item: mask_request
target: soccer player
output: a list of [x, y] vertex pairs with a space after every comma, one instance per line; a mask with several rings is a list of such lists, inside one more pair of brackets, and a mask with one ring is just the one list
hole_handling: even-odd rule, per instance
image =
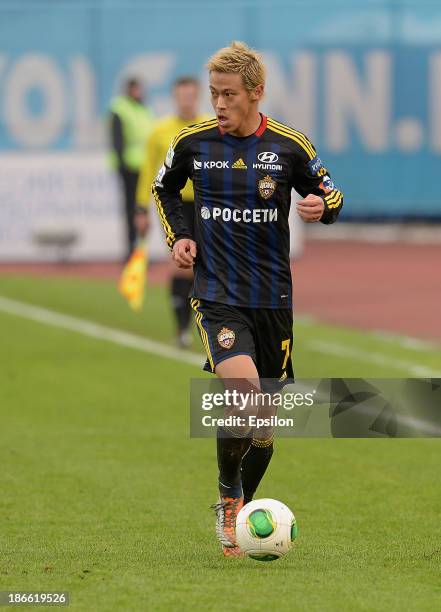
[[[136, 192], [137, 212], [135, 219], [135, 225], [142, 236], [147, 232], [149, 224], [149, 213], [151, 193], [151, 185], [165, 157], [171, 140], [182, 128], [202, 121], [209, 116], [199, 114], [200, 85], [198, 80], [191, 76], [182, 76], [175, 81], [173, 87], [173, 97], [176, 110], [174, 114], [166, 117], [157, 122], [147, 140], [144, 161], [141, 171]], [[170, 282], [170, 294], [176, 322], [177, 336], [177, 345], [182, 348], [187, 348], [191, 342], [191, 336], [190, 327], [192, 310], [189, 301], [189, 295], [193, 280], [193, 273], [191, 269], [180, 269], [174, 266]], [[182, 190], [181, 194], [183, 202], [182, 212], [187, 227], [193, 236], [195, 204], [192, 182], [188, 180]]]
[[[194, 269], [194, 283], [191, 301], [207, 357], [204, 369], [216, 373], [228, 387], [235, 378], [242, 382], [270, 379], [278, 386], [293, 378], [291, 355], [293, 338], [292, 291], [289, 258], [289, 235], [288, 220], [291, 188], [295, 189], [303, 199], [297, 202], [296, 211], [305, 222], [334, 223], [341, 209], [343, 198], [308, 138], [300, 132], [260, 113], [259, 104], [264, 94], [265, 71], [260, 55], [243, 43], [235, 42], [215, 53], [208, 62], [211, 98], [216, 117], [181, 131], [174, 139], [152, 188], [174, 262], [182, 269]], [[247, 432], [238, 437], [237, 432], [219, 428], [217, 442], [220, 501], [214, 506], [217, 516], [216, 532], [226, 556], [241, 556], [235, 537], [235, 519], [242, 505], [251, 500], [270, 461], [273, 451], [272, 431], [265, 436]], [[194, 231], [186, 224], [179, 192], [189, 177], [194, 181], [196, 211]]]

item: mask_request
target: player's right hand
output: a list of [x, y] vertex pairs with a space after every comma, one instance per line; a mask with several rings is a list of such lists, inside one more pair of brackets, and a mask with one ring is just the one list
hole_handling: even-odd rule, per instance
[[172, 257], [177, 266], [182, 269], [192, 269], [193, 267], [197, 252], [197, 246], [195, 241], [188, 238], [184, 238], [179, 240], [174, 244], [172, 253]]

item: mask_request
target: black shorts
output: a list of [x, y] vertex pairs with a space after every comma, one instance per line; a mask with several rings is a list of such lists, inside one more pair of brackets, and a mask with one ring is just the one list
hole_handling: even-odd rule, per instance
[[293, 314], [291, 309], [255, 309], [230, 305], [191, 298], [191, 304], [195, 314], [195, 318], [202, 341], [207, 354], [207, 360], [203, 369], [210, 372], [214, 372], [217, 365], [224, 360], [237, 355], [249, 355], [255, 363], [260, 379], [272, 379], [276, 382], [282, 383], [293, 382], [294, 377], [291, 356], [293, 340]]

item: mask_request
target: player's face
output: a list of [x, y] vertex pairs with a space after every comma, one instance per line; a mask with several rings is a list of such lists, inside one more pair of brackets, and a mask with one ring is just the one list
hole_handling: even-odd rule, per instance
[[263, 87], [259, 86], [255, 90], [251, 91], [246, 90], [243, 84], [241, 75], [236, 73], [224, 73], [213, 71], [210, 74], [210, 82], [211, 102], [221, 128], [227, 132], [233, 134], [241, 135], [243, 128], [257, 112], [257, 105], [263, 93]]
[[199, 88], [194, 82], [175, 86], [174, 95], [177, 114], [183, 119], [188, 120], [195, 118], [198, 113], [199, 99]]

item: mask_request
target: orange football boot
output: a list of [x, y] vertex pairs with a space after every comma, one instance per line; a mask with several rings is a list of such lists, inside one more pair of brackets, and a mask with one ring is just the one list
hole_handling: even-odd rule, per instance
[[225, 497], [221, 497], [220, 501], [212, 506], [216, 514], [216, 534], [222, 546], [224, 556], [233, 557], [243, 557], [244, 554], [237, 545], [235, 530], [237, 516], [243, 505], [243, 497], [237, 498]]

